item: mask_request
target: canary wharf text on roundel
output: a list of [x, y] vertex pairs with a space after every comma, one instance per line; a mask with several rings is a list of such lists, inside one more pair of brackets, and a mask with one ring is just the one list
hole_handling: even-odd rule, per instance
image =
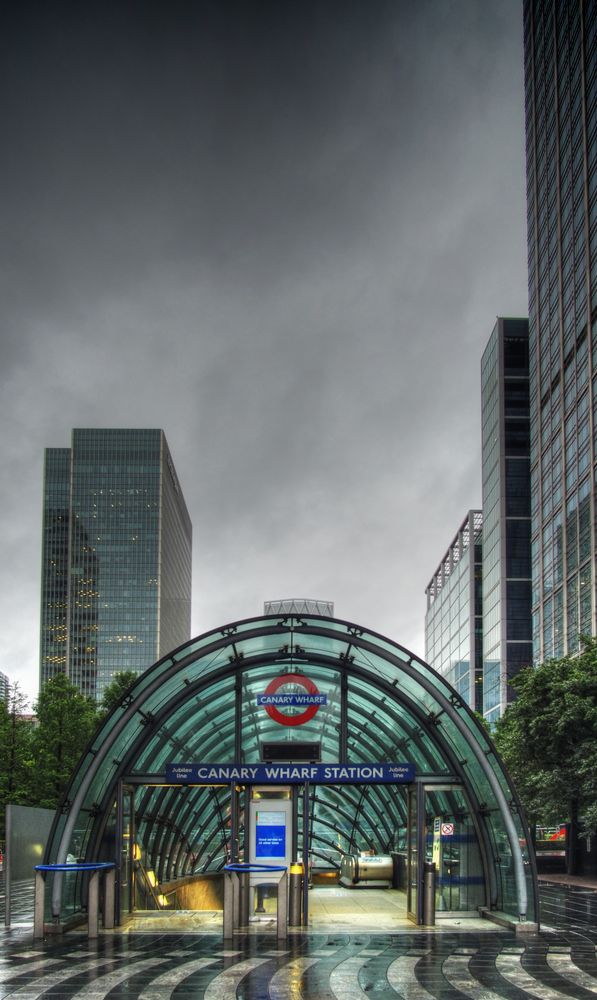
[[[287, 673], [273, 679], [268, 685], [264, 693], [257, 696], [257, 705], [264, 707], [271, 719], [279, 724], [287, 726], [297, 726], [302, 725], [312, 720], [321, 706], [327, 704], [327, 695], [320, 693], [313, 681], [303, 675], [294, 673]], [[279, 709], [291, 708], [290, 715]], [[297, 713], [295, 709], [304, 709]]]

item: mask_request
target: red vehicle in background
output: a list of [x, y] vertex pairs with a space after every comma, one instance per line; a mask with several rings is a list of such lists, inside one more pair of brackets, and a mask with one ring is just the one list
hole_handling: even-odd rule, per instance
[[542, 873], [549, 872], [564, 872], [566, 864], [566, 845], [567, 837], [566, 824], [561, 824], [557, 826], [549, 827], [537, 826], [535, 846], [538, 871]]

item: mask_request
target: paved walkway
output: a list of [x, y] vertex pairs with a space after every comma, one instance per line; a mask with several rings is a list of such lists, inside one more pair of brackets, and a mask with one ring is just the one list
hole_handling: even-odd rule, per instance
[[214, 924], [204, 932], [173, 933], [174, 924], [160, 927], [148, 920], [143, 931], [103, 932], [97, 941], [89, 942], [83, 933], [72, 932], [63, 937], [48, 937], [42, 944], [34, 943], [30, 924], [20, 923], [11, 931], [0, 932], [0, 1000], [188, 1000], [397, 1000], [580, 1000], [597, 995], [597, 893], [582, 884], [570, 890], [556, 884], [542, 884], [543, 932], [522, 941], [511, 932], [480, 922], [473, 931], [448, 922], [431, 932], [418, 931], [412, 927], [386, 932], [369, 932], [357, 927], [295, 933], [279, 944], [267, 923], [225, 945]]
[[508, 932], [501, 933], [428, 935], [424, 933], [365, 935], [357, 934], [297, 935], [280, 946], [272, 936], [243, 937], [227, 948], [216, 935], [102, 935], [94, 945], [76, 934], [35, 948], [31, 943], [5, 948], [0, 965], [0, 997], [24, 1000], [73, 1000], [190, 1000], [197, 997], [206, 1000], [302, 1000], [362, 1000], [373, 997], [379, 1000], [456, 1000], [463, 997], [479, 1000], [540, 998], [547, 1000], [593, 997], [597, 991], [597, 966], [594, 944], [541, 934], [533, 942], [520, 943]]
[[559, 873], [555, 874], [542, 874], [538, 875], [538, 880], [540, 884], [547, 885], [554, 885], [563, 886], [571, 888], [580, 888], [591, 889], [597, 891], [597, 877], [581, 875], [582, 876], [562, 874]]

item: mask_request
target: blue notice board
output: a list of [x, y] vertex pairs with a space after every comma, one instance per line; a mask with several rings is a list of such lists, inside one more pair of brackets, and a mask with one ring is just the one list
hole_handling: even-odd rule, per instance
[[255, 828], [255, 858], [279, 859], [284, 860], [286, 856], [286, 814], [281, 811], [271, 811], [257, 810]]

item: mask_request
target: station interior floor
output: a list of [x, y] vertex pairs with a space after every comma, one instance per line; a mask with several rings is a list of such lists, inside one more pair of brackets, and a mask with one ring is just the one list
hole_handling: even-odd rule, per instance
[[[406, 893], [402, 890], [373, 888], [351, 889], [335, 886], [315, 886], [309, 890], [309, 928], [289, 928], [289, 933], [331, 933], [340, 931], [369, 933], [384, 932], [413, 932], [415, 925], [407, 918]], [[119, 931], [133, 933], [203, 933], [221, 931], [223, 917], [221, 911], [162, 910], [158, 911], [138, 911], [127, 919]], [[449, 915], [437, 914], [435, 927], [425, 928], [431, 932], [478, 930], [488, 931], [500, 929], [488, 920], [475, 916], [453, 913]], [[275, 898], [265, 900], [265, 913], [251, 918], [248, 933], [275, 933], [276, 927]]]

